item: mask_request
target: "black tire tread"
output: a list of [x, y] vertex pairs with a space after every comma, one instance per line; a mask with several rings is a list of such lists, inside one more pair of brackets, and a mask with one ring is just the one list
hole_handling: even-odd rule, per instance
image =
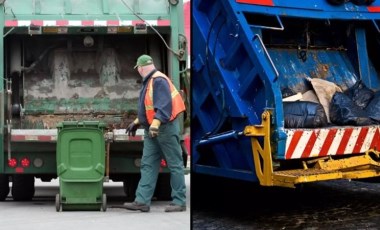
[[6, 199], [8, 195], [10, 190], [9, 185], [9, 176], [4, 174], [0, 174], [0, 201], [5, 201], [5, 199]]
[[29, 175], [23, 174], [25, 175], [13, 175], [12, 178], [12, 194], [13, 200], [18, 201], [28, 201], [32, 200], [33, 197], [35, 192], [34, 183], [34, 177], [33, 175]]

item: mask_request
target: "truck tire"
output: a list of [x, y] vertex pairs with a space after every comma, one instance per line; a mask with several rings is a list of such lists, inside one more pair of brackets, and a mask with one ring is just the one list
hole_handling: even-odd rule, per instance
[[0, 201], [4, 201], [8, 195], [9, 193], [9, 179], [8, 175], [0, 174]]
[[154, 196], [159, 200], [171, 200], [171, 191], [170, 178], [170, 174], [168, 173], [161, 173], [158, 178]]
[[34, 176], [32, 175], [13, 175], [12, 178], [12, 194], [13, 200], [18, 201], [28, 201], [32, 200], [33, 197], [35, 192], [34, 183]]
[[125, 193], [127, 201], [133, 201], [135, 198], [135, 194], [140, 178], [140, 174], [130, 174], [132, 175], [128, 175], [128, 176], [123, 182], [124, 193]]

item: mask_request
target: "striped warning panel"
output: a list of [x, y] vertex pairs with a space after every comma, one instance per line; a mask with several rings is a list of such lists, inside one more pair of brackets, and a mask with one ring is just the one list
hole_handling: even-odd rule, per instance
[[136, 135], [134, 136], [130, 136], [127, 134], [125, 129], [114, 129], [113, 132], [113, 141], [116, 142], [134, 141], [143, 141], [144, 139], [144, 129], [137, 129], [136, 131]]
[[36, 130], [28, 129], [23, 130], [13, 129], [11, 132], [11, 141], [16, 142], [56, 142], [57, 138], [57, 129], [51, 129], [47, 130], [41, 129]]
[[[57, 142], [57, 129], [13, 129], [11, 132], [11, 141], [14, 142]], [[130, 136], [126, 133], [125, 129], [115, 129], [112, 136], [114, 142], [127, 142], [144, 141], [144, 129], [138, 129], [135, 136]]]
[[148, 20], [144, 21], [138, 20], [5, 20], [5, 27], [19, 27], [38, 26], [42, 26], [47, 27], [52, 26], [57, 27], [61, 26], [68, 27], [72, 26], [75, 27], [86, 27], [97, 26], [101, 27], [114, 26], [133, 26], [137, 24], [145, 24], [147, 23], [153, 26], [170, 26], [170, 20], [161, 19], [163, 20]]
[[317, 129], [289, 129], [285, 130], [287, 137], [285, 155], [285, 159], [295, 159], [317, 157], [331, 155], [337, 155], [362, 153], [370, 149], [380, 150], [380, 126], [367, 126], [363, 127], [337, 127]]

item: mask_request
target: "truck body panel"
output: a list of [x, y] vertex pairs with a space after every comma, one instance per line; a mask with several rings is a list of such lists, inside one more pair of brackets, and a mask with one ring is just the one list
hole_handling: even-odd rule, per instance
[[[258, 181], [258, 162], [254, 157], [256, 150], [261, 156], [261, 164], [267, 156], [271, 161], [269, 173], [276, 173], [276, 169], [305, 169], [301, 165], [309, 160], [317, 160], [327, 156], [336, 159], [364, 154], [372, 149], [378, 150], [379, 136], [379, 125], [357, 127], [337, 126], [333, 124], [326, 127], [309, 129], [303, 128], [295, 129], [285, 128], [284, 121], [283, 98], [287, 91], [292, 94], [304, 93], [312, 88], [307, 78], [317, 78], [333, 82], [344, 91], [351, 87], [359, 80], [376, 93], [380, 88], [378, 53], [380, 46], [379, 39], [380, 1], [356, 6], [352, 1], [337, 5], [333, 5], [326, 0], [300, 1], [267, 0], [203, 1], [192, 1], [193, 44], [192, 77], [192, 103], [193, 144], [192, 167], [194, 172], [251, 181]], [[342, 175], [330, 174], [323, 179], [341, 179]], [[269, 137], [261, 130], [270, 125], [270, 133]], [[266, 124], [263, 119], [269, 119], [265, 111], [270, 111], [270, 123]], [[255, 138], [259, 146], [254, 147], [249, 137]], [[266, 137], [271, 144], [266, 145]], [[271, 149], [266, 151], [264, 146]]]
[[[5, 82], [1, 86], [1, 144], [4, 154], [0, 159], [0, 174], [11, 176], [15, 174], [31, 174], [44, 180], [49, 180], [56, 177], [56, 159], [57, 123], [64, 121], [98, 121], [106, 124], [105, 141], [107, 141], [108, 173], [107, 177], [116, 181], [133, 181], [133, 187], [137, 183], [135, 178], [139, 173], [139, 161], [141, 157], [143, 144], [143, 129], [139, 130], [135, 137], [128, 136], [125, 132], [126, 126], [136, 118], [139, 93], [142, 79], [134, 68], [137, 58], [143, 54], [148, 54], [154, 59], [157, 69], [167, 74], [178, 89], [183, 89], [187, 71], [187, 45], [184, 33], [183, 6], [181, 1], [176, 4], [171, 4], [166, 0], [137, 1], [133, 0], [83, 1], [59, 0], [47, 1], [41, 0], [25, 1], [6, 1], [2, 6], [4, 21], [0, 21], [4, 37], [1, 41], [0, 46], [4, 63], [0, 68]], [[26, 158], [31, 165], [24, 168], [21, 162]], [[184, 115], [179, 118], [182, 127]], [[163, 172], [168, 173], [167, 169], [163, 166]], [[133, 174], [133, 179], [128, 178]]]

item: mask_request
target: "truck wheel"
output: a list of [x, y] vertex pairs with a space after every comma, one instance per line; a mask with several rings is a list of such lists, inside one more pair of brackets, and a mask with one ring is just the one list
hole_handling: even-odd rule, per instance
[[34, 176], [32, 175], [27, 175], [23, 174], [25, 175], [13, 175], [12, 178], [12, 194], [13, 200], [18, 201], [27, 201], [32, 200], [33, 197], [35, 192], [34, 183]]
[[155, 191], [155, 196], [156, 196], [158, 200], [171, 200], [171, 191], [170, 178], [170, 174], [168, 173], [164, 173], [166, 174], [161, 174], [159, 175]]
[[135, 198], [135, 194], [140, 178], [140, 174], [130, 174], [132, 175], [128, 175], [126, 179], [123, 181], [123, 185], [124, 191], [126, 195], [126, 199], [129, 201], [133, 201]]
[[9, 193], [9, 179], [8, 175], [0, 174], [0, 201], [4, 201], [8, 195]]

